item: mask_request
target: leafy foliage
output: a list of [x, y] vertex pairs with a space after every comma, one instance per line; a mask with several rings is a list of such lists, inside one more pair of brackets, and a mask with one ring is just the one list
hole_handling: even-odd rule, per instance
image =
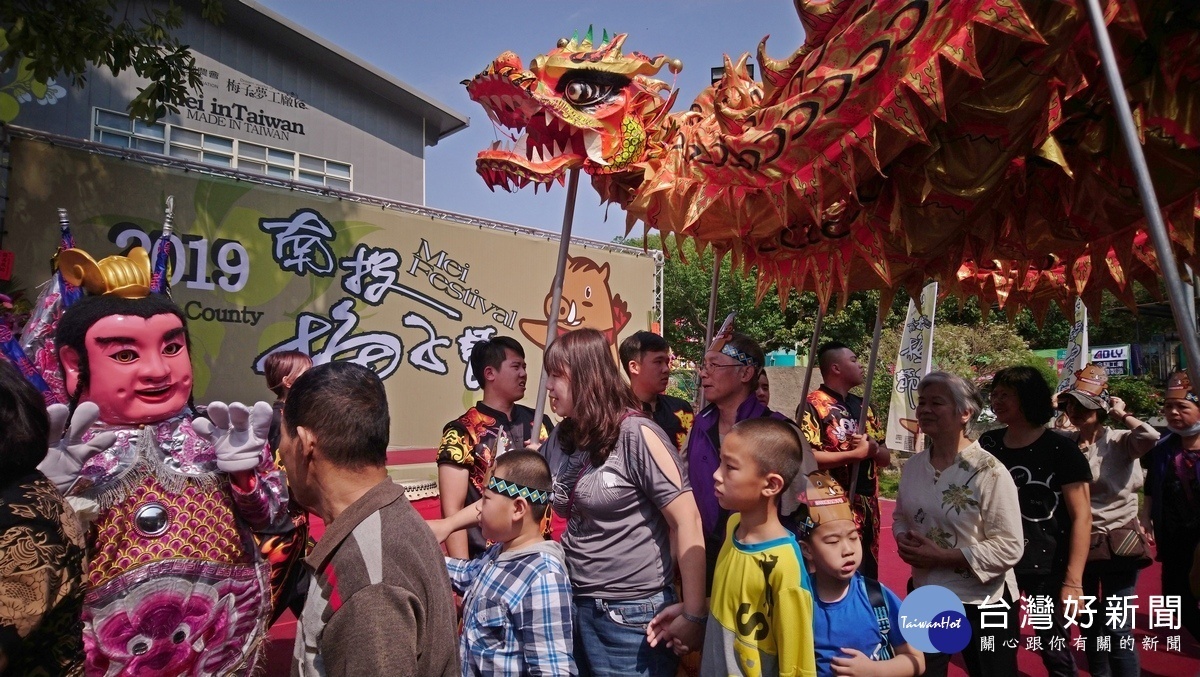
[[[1029, 365], [1038, 368], [1050, 384], [1057, 379], [1046, 362], [1033, 353], [1024, 339], [1009, 325], [987, 323], [977, 326], [965, 326], [939, 321], [935, 326], [933, 357], [933, 369], [951, 372], [983, 387], [997, 371], [1010, 366]], [[879, 412], [887, 412], [894, 380], [891, 369], [884, 365], [875, 372], [872, 393], [872, 406]], [[902, 327], [898, 324], [885, 331], [881, 339], [879, 353], [882, 365], [891, 364], [898, 351]]]
[[1128, 411], [1141, 420], [1145, 420], [1160, 415], [1162, 406], [1162, 390], [1149, 376], [1116, 376], [1109, 379], [1109, 391], [1111, 395], [1119, 397], [1125, 401]]
[[[38, 83], [45, 83], [57, 75], [67, 78], [76, 86], [84, 86], [89, 64], [108, 69], [114, 76], [128, 69], [150, 81], [129, 104], [131, 115], [150, 121], [178, 111], [178, 105], [185, 101], [189, 91], [200, 89], [202, 82], [189, 48], [170, 34], [183, 24], [182, 10], [172, 2], [164, 8], [147, 6], [141, 18], [131, 17], [127, 8], [119, 10], [117, 0], [0, 0], [0, 25], [7, 42], [0, 64], [0, 73], [19, 65]], [[200, 0], [201, 14], [207, 20], [218, 24], [225, 17], [221, 0]]]

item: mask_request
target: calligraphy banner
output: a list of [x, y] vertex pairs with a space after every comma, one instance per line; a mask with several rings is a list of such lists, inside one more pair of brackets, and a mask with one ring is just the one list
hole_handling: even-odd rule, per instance
[[[482, 396], [467, 362], [474, 343], [498, 335], [509, 335], [525, 345], [528, 364], [527, 404], [535, 401], [558, 246], [557, 234], [475, 222], [430, 210], [394, 208], [167, 167], [18, 138], [13, 140], [5, 246], [16, 254], [15, 275], [30, 296], [50, 272], [49, 260], [58, 245], [57, 208], [67, 208], [78, 246], [99, 258], [139, 244], [150, 251], [158, 242], [166, 196], [175, 197], [171, 284], [173, 297], [188, 317], [197, 402], [273, 400], [261, 375], [264, 357], [274, 350], [299, 349], [313, 356], [316, 363], [347, 359], [370, 367], [383, 379], [390, 402], [392, 448], [436, 448], [442, 427]], [[571, 328], [592, 327], [605, 332], [615, 344], [630, 333], [650, 327], [656, 262], [649, 254], [632, 248], [573, 242], [562, 304]]]
[[1071, 327], [1068, 338], [1066, 355], [1059, 369], [1058, 384], [1055, 390], [1055, 395], [1070, 389], [1074, 383], [1076, 372], [1083, 369], [1087, 362], [1089, 356], [1088, 343], [1087, 310], [1081, 298], [1076, 298], [1074, 306], [1074, 322]]
[[922, 290], [919, 307], [916, 300], [910, 299], [894, 371], [894, 383], [889, 407], [886, 443], [889, 449], [912, 453], [920, 450], [919, 431], [915, 414], [917, 395], [917, 387], [922, 377], [931, 372], [934, 323], [937, 295], [937, 282], [930, 282]]

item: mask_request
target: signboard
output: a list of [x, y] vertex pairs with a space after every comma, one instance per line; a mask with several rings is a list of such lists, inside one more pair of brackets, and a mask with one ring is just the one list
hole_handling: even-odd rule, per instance
[[[16, 276], [31, 289], [49, 276], [48, 260], [58, 246], [57, 207], [67, 208], [77, 245], [99, 258], [135, 245], [152, 248], [160, 235], [164, 200], [174, 195], [176, 229], [172, 237], [172, 293], [188, 318], [197, 402], [273, 400], [260, 373], [264, 358], [273, 350], [300, 349], [317, 361], [350, 360], [370, 367], [384, 380], [391, 410], [392, 446], [423, 449], [437, 445], [443, 424], [459, 415], [481, 395], [467, 362], [474, 343], [501, 334], [518, 339], [525, 347], [530, 370], [525, 402], [535, 402], [558, 244], [556, 234], [535, 235], [459, 223], [443, 218], [152, 165], [18, 138], [13, 141], [7, 245], [16, 251]], [[593, 327], [606, 333], [616, 346], [627, 334], [649, 327], [655, 271], [654, 259], [638, 250], [573, 244], [562, 296], [572, 327]]]
[[1130, 344], [1110, 346], [1098, 346], [1090, 349], [1090, 362], [1105, 368], [1109, 376], [1121, 376], [1131, 374], [1131, 348]]

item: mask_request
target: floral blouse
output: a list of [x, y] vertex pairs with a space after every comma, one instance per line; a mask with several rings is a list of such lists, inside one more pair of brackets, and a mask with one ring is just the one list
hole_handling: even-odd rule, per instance
[[897, 538], [911, 529], [923, 535], [941, 547], [962, 550], [968, 567], [953, 570], [913, 568], [913, 581], [916, 586], [935, 584], [951, 589], [965, 603], [976, 604], [995, 599], [1007, 589], [1011, 600], [1017, 600], [1017, 587], [1013, 568], [1023, 554], [1023, 534], [1017, 489], [1007, 469], [998, 460], [974, 442], [959, 453], [951, 465], [939, 472], [930, 464], [930, 452], [926, 451], [913, 456], [903, 467], [894, 515], [893, 532]]

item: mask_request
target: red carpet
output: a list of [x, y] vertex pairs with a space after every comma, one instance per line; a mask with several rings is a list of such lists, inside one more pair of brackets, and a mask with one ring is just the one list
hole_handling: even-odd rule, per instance
[[[1147, 630], [1149, 623], [1147, 609], [1149, 596], [1161, 594], [1160, 566], [1156, 563], [1141, 572], [1137, 592], [1139, 597], [1135, 628], [1143, 675], [1149, 677], [1183, 677], [1200, 676], [1200, 647], [1183, 631]], [[881, 567], [882, 582], [903, 598], [910, 572], [909, 567], [899, 558], [891, 532], [893, 501], [881, 500], [882, 518]], [[286, 677], [289, 673], [295, 628], [295, 620], [289, 611], [271, 628], [271, 642], [268, 648], [268, 668], [266, 674], [270, 677]], [[1030, 677], [1046, 674], [1039, 657], [1034, 653], [1021, 648], [1018, 653], [1020, 675]], [[427, 499], [414, 504], [427, 519], [441, 515], [436, 499]], [[1178, 653], [1166, 651], [1169, 634], [1182, 636], [1182, 651]], [[1076, 651], [1076, 659], [1081, 675], [1088, 675], [1085, 657], [1081, 651]], [[957, 658], [950, 668], [950, 676], [963, 676], [967, 674]], [[1144, 638], [1157, 638], [1157, 649], [1142, 649]], [[318, 538], [323, 530], [321, 525], [313, 524], [314, 538]], [[1033, 634], [1027, 628], [1022, 635], [1022, 647], [1025, 647], [1025, 637]]]

